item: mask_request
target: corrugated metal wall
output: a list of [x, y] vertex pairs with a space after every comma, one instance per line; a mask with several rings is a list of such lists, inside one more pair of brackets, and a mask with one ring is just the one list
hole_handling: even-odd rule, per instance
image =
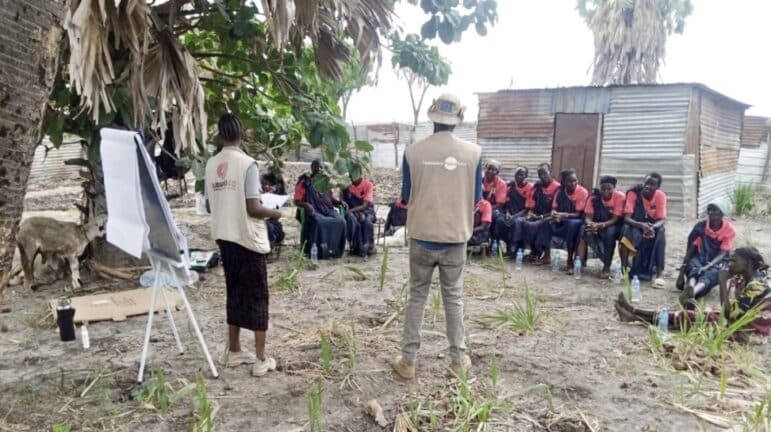
[[523, 165], [528, 168], [530, 179], [538, 177], [536, 172], [538, 164], [545, 162], [551, 163], [552, 149], [552, 139], [523, 139], [501, 138], [483, 138], [479, 137], [479, 143], [482, 147], [483, 159], [495, 159], [502, 164], [501, 174], [507, 180], [513, 180], [514, 175], [514, 171], [517, 166]]
[[641, 182], [645, 174], [655, 170], [664, 176], [662, 188], [668, 195], [668, 213], [673, 217], [694, 216], [696, 201], [695, 185], [696, 159], [692, 154], [684, 156], [684, 152], [691, 87], [684, 86], [642, 87], [612, 87], [609, 113], [604, 116], [603, 134], [600, 161], [600, 175], [612, 175], [618, 178], [621, 186], [625, 189]]
[[752, 116], [744, 116], [741, 142], [741, 146], [757, 146], [768, 140], [769, 134], [771, 134], [771, 128], [767, 124], [771, 119], [766, 117]]
[[588, 88], [564, 88], [552, 90], [554, 96], [552, 109], [552, 113], [608, 113], [610, 105], [611, 88], [590, 87]]
[[[77, 177], [80, 168], [76, 166], [68, 166], [63, 164], [65, 160], [84, 157], [82, 147], [79, 141], [75, 142], [70, 141], [63, 143], [57, 150], [47, 138], [44, 138], [41, 144], [36, 148], [30, 172], [30, 180], [34, 180], [39, 178], [58, 177], [65, 177], [70, 178]], [[46, 147], [50, 149], [46, 157]]]
[[[767, 142], [755, 147], [742, 147], [740, 151], [736, 180], [737, 184], [745, 184], [760, 185], [762, 180], [763, 166], [767, 162], [769, 147]], [[768, 173], [771, 173], [771, 161], [769, 161]], [[766, 185], [771, 187], [771, 180], [767, 180]]]
[[738, 166], [739, 153], [741, 138], [743, 112], [733, 104], [703, 91], [701, 101], [701, 117], [700, 121], [701, 135], [699, 166], [698, 214], [706, 213], [706, 206], [713, 201], [725, 201], [736, 187], [736, 173]]

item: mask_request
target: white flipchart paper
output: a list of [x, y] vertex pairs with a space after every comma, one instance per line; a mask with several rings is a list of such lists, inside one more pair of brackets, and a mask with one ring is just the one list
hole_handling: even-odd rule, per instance
[[289, 197], [288, 195], [280, 195], [269, 193], [263, 193], [260, 197], [263, 206], [272, 209], [277, 209], [283, 206], [287, 201]]

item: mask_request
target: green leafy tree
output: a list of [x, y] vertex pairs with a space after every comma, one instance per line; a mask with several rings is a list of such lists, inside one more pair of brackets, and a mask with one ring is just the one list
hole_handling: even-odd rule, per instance
[[685, 20], [693, 10], [691, 0], [578, 0], [577, 9], [594, 35], [595, 52], [592, 67], [593, 71], [592, 85], [656, 83], [658, 76], [658, 72], [665, 56], [667, 37], [675, 33], [682, 34], [684, 30]]

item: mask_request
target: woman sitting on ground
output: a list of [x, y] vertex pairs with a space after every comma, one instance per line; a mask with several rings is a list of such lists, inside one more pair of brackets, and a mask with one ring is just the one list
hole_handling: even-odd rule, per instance
[[727, 262], [736, 236], [736, 231], [732, 224], [724, 218], [723, 212], [718, 204], [712, 203], [707, 206], [707, 219], [696, 223], [688, 238], [687, 250], [679, 276], [676, 283], [677, 288], [683, 291], [679, 301], [684, 307], [692, 308], [695, 304], [694, 300], [702, 297], [708, 294], [718, 282], [720, 268]]
[[582, 258], [584, 265], [587, 261], [587, 249], [591, 248], [596, 255], [602, 260], [603, 267], [599, 278], [606, 279], [610, 277], [610, 269], [616, 245], [623, 222], [625, 195], [621, 192], [616, 190], [617, 178], [610, 176], [603, 176], [600, 180], [599, 188], [595, 188], [587, 202], [585, 210], [585, 228], [577, 247], [577, 252]]
[[[771, 291], [766, 272], [768, 268], [759, 252], [754, 247], [743, 247], [735, 250], [729, 259], [728, 269], [719, 272], [720, 300], [724, 315], [729, 323], [737, 321], [751, 309], [757, 307], [761, 309], [752, 321], [734, 335], [734, 339], [763, 343], [771, 331]], [[657, 322], [658, 313], [635, 308], [628, 303], [622, 292], [614, 304], [622, 322], [640, 321], [652, 324]], [[696, 319], [696, 312], [691, 310], [669, 312], [669, 329], [680, 330], [685, 328]], [[704, 314], [707, 322], [717, 325], [720, 313], [716, 311], [709, 311]], [[735, 295], [730, 298], [732, 289]]]
[[385, 223], [383, 236], [385, 237], [393, 235], [397, 228], [406, 225], [407, 215], [407, 206], [400, 197], [388, 206], [390, 207]]
[[579, 185], [575, 170], [570, 169], [560, 172], [561, 185], [553, 200], [553, 209], [549, 219], [549, 224], [542, 225], [535, 242], [537, 248], [544, 251], [542, 263], [550, 263], [550, 250], [553, 237], [561, 238], [564, 242], [567, 250], [567, 261], [566, 265], [568, 274], [573, 274], [573, 258], [583, 222], [583, 213], [589, 193], [583, 186]]
[[518, 225], [516, 223], [517, 219], [523, 217], [527, 214], [526, 201], [531, 195], [533, 188], [533, 183], [527, 181], [528, 171], [527, 167], [517, 167], [515, 171], [515, 180], [508, 184], [507, 201], [494, 221], [492, 230], [494, 238], [507, 243], [507, 255], [515, 253], [517, 249], [521, 247], [520, 242], [520, 234], [517, 229]]
[[474, 228], [471, 239], [467, 243], [468, 246], [478, 246], [489, 241], [490, 239], [490, 227], [492, 220], [493, 209], [491, 204], [487, 199], [489, 195], [487, 192], [483, 192], [483, 198], [478, 201], [475, 207], [474, 214]]
[[314, 179], [322, 174], [323, 162], [319, 159], [315, 159], [311, 164], [311, 174], [303, 174], [299, 179], [295, 187], [294, 200], [297, 206], [304, 209], [305, 213], [304, 221], [298, 209], [297, 219], [301, 222], [302, 228], [301, 238], [305, 246], [305, 253], [309, 255], [312, 245], [316, 244], [318, 252], [318, 258], [322, 259], [342, 256], [346, 243], [346, 221], [336, 207], [344, 204], [336, 199], [331, 191], [319, 192], [314, 185]]
[[[261, 185], [263, 193], [270, 193], [278, 195], [286, 195], [284, 183], [283, 179], [279, 176], [271, 172], [261, 175]], [[267, 219], [266, 224], [268, 232], [269, 243], [273, 246], [279, 245], [283, 242], [285, 235], [282, 223], [277, 219]]]
[[544, 249], [539, 249], [535, 242], [536, 236], [540, 230], [542, 225], [549, 225], [552, 209], [554, 197], [561, 184], [551, 177], [550, 166], [548, 163], [541, 163], [538, 168], [538, 174], [539, 180], [533, 187], [533, 191], [527, 199], [525, 204], [528, 211], [528, 215], [517, 220], [517, 231], [520, 237], [520, 242], [527, 247], [530, 247], [531, 251], [527, 258], [528, 261], [533, 261], [537, 263], [544, 263], [541, 257]]
[[374, 226], [376, 219], [374, 203], [374, 186], [372, 182], [363, 178], [361, 173], [350, 173], [351, 185], [343, 192], [343, 200], [346, 204], [348, 208], [345, 217], [347, 225], [348, 239], [351, 246], [351, 252], [362, 257], [373, 254], [375, 250], [374, 231]]
[[[625, 206], [625, 224], [622, 230], [619, 246], [620, 259], [624, 269], [629, 269], [630, 276], [636, 276], [641, 280], [650, 280], [654, 278], [652, 286], [656, 288], [664, 288], [664, 282], [661, 278], [665, 264], [666, 239], [665, 234], [666, 209], [667, 201], [666, 194], [660, 189], [662, 181], [661, 175], [657, 173], [652, 173], [645, 177], [643, 185], [638, 185], [627, 192]], [[630, 269], [629, 256], [634, 256]]]

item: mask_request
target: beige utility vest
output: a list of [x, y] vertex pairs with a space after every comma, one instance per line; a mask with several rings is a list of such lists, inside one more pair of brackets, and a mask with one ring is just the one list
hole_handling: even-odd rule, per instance
[[223, 148], [221, 152], [207, 161], [205, 175], [207, 192], [211, 213], [210, 223], [212, 239], [217, 240], [224, 240], [236, 243], [248, 249], [263, 254], [270, 253], [270, 247], [266, 224], [264, 220], [252, 218], [248, 215], [244, 188], [247, 170], [257, 162], [237, 147], [228, 146]]
[[405, 157], [409, 167], [411, 185], [407, 218], [407, 226], [410, 238], [443, 243], [465, 243], [471, 238], [473, 231], [474, 196], [477, 183], [481, 182], [476, 172], [481, 156], [481, 147], [458, 138], [450, 132], [444, 131], [434, 134], [422, 141], [409, 146], [405, 151]]

